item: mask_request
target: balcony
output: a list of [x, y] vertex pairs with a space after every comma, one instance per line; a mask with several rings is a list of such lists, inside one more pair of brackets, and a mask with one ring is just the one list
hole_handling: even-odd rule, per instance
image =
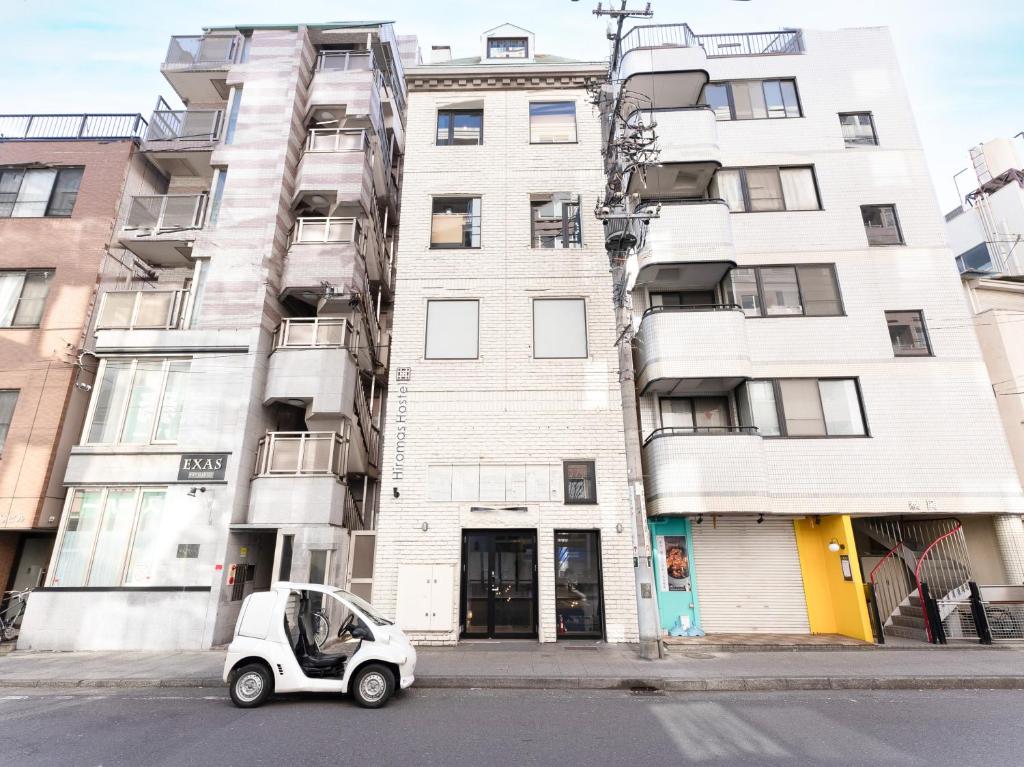
[[311, 82], [307, 99], [307, 113], [318, 107], [331, 107], [343, 104], [346, 105], [367, 100], [367, 89], [382, 81], [371, 51], [319, 51], [315, 71]]
[[189, 290], [136, 290], [128, 291], [116, 290], [102, 293], [97, 313], [96, 330], [134, 330], [141, 329], [154, 330], [184, 328], [187, 306], [192, 297]]
[[212, 175], [210, 158], [220, 136], [223, 114], [222, 110], [157, 110], [152, 113], [142, 148], [150, 159], [168, 176], [181, 175], [208, 177]]
[[133, 197], [119, 240], [120, 244], [151, 265], [159, 267], [181, 267], [191, 264], [191, 251], [197, 231], [202, 228], [205, 218], [207, 194], [150, 195]]
[[146, 122], [141, 114], [36, 114], [14, 115], [0, 115], [0, 141], [25, 140], [43, 141], [55, 139], [68, 140], [82, 140], [141, 139], [146, 129]]
[[324, 280], [342, 292], [362, 289], [366, 279], [390, 285], [392, 268], [390, 247], [379, 234], [375, 221], [368, 217], [298, 217], [293, 232], [283, 279], [283, 293], [301, 298], [304, 294], [322, 295]]
[[243, 46], [243, 37], [238, 34], [212, 34], [196, 36], [172, 36], [165, 60], [160, 70], [184, 103], [211, 103], [227, 98], [229, 91], [226, 82], [227, 72], [238, 59]]
[[643, 447], [646, 501], [649, 517], [724, 513], [760, 513], [768, 510], [766, 462], [761, 439], [752, 427], [722, 427], [715, 429], [658, 429], [648, 436]]
[[666, 396], [716, 393], [730, 390], [752, 375], [744, 315], [739, 305], [710, 305], [705, 306], [662, 306], [650, 308], [643, 316], [636, 336], [637, 350], [637, 384], [641, 394], [657, 393]]
[[630, 194], [638, 194], [641, 199], [680, 198], [696, 198], [705, 194], [715, 171], [721, 167], [721, 152], [719, 147], [717, 123], [714, 112], [706, 107], [688, 107], [653, 113], [656, 124], [657, 146], [660, 151], [657, 164], [647, 169], [645, 175], [631, 173], [626, 187]]
[[637, 256], [637, 272], [633, 285], [657, 286], [679, 290], [712, 290], [735, 264], [735, 255], [729, 206], [722, 200], [694, 200], [668, 203], [662, 206], [659, 217], [651, 220]]
[[295, 200], [304, 199], [332, 214], [343, 203], [360, 204], [367, 209], [373, 201], [372, 180], [368, 166], [369, 158], [366, 151], [370, 144], [367, 131], [363, 129], [310, 129], [305, 150], [300, 160], [296, 175]]
[[301, 400], [311, 415], [355, 416], [353, 402], [360, 369], [370, 369], [369, 344], [346, 318], [293, 318], [283, 320], [275, 335], [273, 350], [269, 359], [264, 404]]

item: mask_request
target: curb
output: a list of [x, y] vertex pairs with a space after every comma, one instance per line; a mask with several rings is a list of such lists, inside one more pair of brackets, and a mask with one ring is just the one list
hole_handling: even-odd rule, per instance
[[[474, 677], [437, 675], [418, 677], [413, 687], [423, 689], [595, 690], [616, 690], [642, 693], [659, 692], [760, 692], [834, 690], [979, 690], [983, 689], [1024, 690], [1024, 676], [971, 676], [836, 677], [832, 676], [783, 677], [687, 678], [567, 677], [525, 677], [503, 676]], [[0, 679], [0, 688], [44, 688], [56, 689], [79, 688], [214, 688], [225, 689], [221, 678], [195, 678], [158, 679]]]

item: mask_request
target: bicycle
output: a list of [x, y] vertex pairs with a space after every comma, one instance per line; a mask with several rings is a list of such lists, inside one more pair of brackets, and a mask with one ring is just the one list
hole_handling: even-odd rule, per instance
[[313, 639], [317, 647], [322, 648], [330, 635], [330, 623], [326, 613], [323, 609], [314, 611], [312, 615], [313, 631]]
[[23, 616], [28, 596], [32, 589], [28, 588], [21, 591], [14, 591], [4, 592], [3, 596], [7, 598], [7, 606], [0, 613], [0, 641], [11, 641], [16, 637], [21, 617]]

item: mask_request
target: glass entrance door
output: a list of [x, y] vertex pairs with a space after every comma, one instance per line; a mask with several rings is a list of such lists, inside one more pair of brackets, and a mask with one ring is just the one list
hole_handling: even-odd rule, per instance
[[599, 535], [597, 531], [555, 531], [555, 591], [557, 634], [559, 638], [603, 638], [603, 611]]
[[463, 540], [462, 611], [462, 637], [513, 638], [537, 638], [537, 592], [536, 531], [489, 531], [464, 531]]

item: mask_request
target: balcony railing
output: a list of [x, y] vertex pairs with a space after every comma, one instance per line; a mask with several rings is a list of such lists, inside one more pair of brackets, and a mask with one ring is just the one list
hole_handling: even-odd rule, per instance
[[686, 23], [665, 25], [643, 25], [632, 28], [622, 37], [617, 63], [632, 50], [647, 48], [682, 47], [701, 47], [709, 58], [718, 57], [799, 54], [805, 52], [801, 30], [786, 30], [766, 32], [696, 35]]
[[367, 71], [375, 69], [375, 64], [372, 52], [368, 51], [320, 51], [317, 61], [316, 71]]
[[0, 115], [0, 140], [86, 140], [128, 138], [141, 138], [148, 124], [141, 114], [26, 114], [22, 115]]
[[285, 318], [275, 332], [273, 349], [344, 348], [350, 348], [356, 339], [352, 324], [344, 318]]
[[344, 477], [346, 471], [348, 444], [348, 428], [344, 435], [334, 432], [268, 432], [259, 442], [254, 476], [325, 476]]
[[158, 110], [153, 112], [146, 135], [147, 141], [215, 141], [219, 136], [222, 114], [222, 110]]
[[296, 225], [293, 231], [292, 244], [325, 243], [345, 243], [356, 242], [359, 232], [359, 221], [355, 218], [329, 217], [301, 217], [296, 219]]
[[235, 62], [241, 49], [242, 39], [240, 35], [202, 35], [198, 36], [172, 36], [164, 64], [174, 68], [200, 68], [226, 65]]
[[366, 449], [369, 463], [373, 465], [378, 464], [380, 433], [372, 418], [370, 404], [361, 385], [357, 383], [355, 398], [355, 408], [363, 441]]
[[712, 304], [669, 305], [652, 306], [643, 313], [642, 317], [647, 317], [648, 315], [666, 312], [701, 312], [724, 311], [743, 311], [742, 305], [731, 303], [715, 303]]
[[652, 431], [644, 441], [645, 446], [654, 440], [662, 437], [677, 436], [706, 435], [728, 435], [735, 434], [758, 435], [758, 429], [754, 426], [729, 426], [704, 426], [682, 427], [663, 427]]
[[197, 229], [203, 226], [207, 194], [189, 195], [153, 195], [133, 197], [125, 225], [125, 229], [141, 229], [159, 231]]
[[336, 152], [363, 151], [366, 147], [366, 132], [362, 129], [311, 129], [307, 139], [306, 152]]
[[114, 329], [173, 329], [182, 327], [184, 311], [189, 295], [189, 290], [134, 290], [132, 291], [107, 291], [102, 297], [96, 324], [97, 330]]

